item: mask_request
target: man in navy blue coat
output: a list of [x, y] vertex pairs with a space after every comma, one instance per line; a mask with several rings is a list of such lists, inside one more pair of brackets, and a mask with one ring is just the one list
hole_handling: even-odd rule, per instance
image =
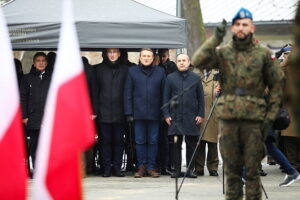
[[154, 55], [152, 49], [142, 49], [140, 53], [140, 64], [129, 68], [128, 75], [125, 83], [124, 102], [124, 109], [128, 122], [132, 117], [135, 121], [135, 137], [137, 157], [137, 164], [138, 170], [134, 178], [141, 178], [147, 173], [152, 177], [159, 177], [159, 175], [155, 169], [158, 145], [158, 137], [161, 115], [160, 108], [162, 104], [162, 96], [165, 78], [165, 71], [160, 67], [156, 66], [152, 66]]
[[[166, 106], [171, 99], [177, 96], [176, 100], [179, 104], [175, 106], [170, 105], [164, 107], [163, 112], [166, 123], [169, 125], [168, 134], [174, 138], [174, 145], [172, 149], [172, 161], [175, 168], [175, 173], [171, 177], [175, 178], [179, 176], [181, 172], [181, 147], [184, 135], [185, 136], [186, 148], [186, 155], [187, 165], [191, 161], [191, 157], [196, 146], [200, 132], [200, 125], [204, 117], [204, 94], [201, 79], [198, 75], [190, 71], [189, 72], [190, 61], [188, 56], [184, 54], [181, 54], [177, 56], [176, 62], [178, 70], [168, 75], [165, 83], [163, 101]], [[187, 171], [187, 177], [195, 178], [198, 176], [193, 172], [194, 166], [194, 162], [193, 160], [189, 171]]]

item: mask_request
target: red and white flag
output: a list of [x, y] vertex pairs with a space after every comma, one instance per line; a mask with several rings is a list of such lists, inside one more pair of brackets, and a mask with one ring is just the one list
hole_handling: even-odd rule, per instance
[[81, 168], [82, 152], [90, 146], [95, 140], [95, 129], [94, 124], [90, 117], [92, 113], [82, 62], [80, 55], [80, 51], [73, 18], [73, 6], [71, 0], [63, 0], [63, 6], [62, 25], [60, 35], [57, 57], [47, 98], [37, 152], [36, 169], [34, 177], [36, 178], [33, 194], [34, 199], [43, 200], [53, 199], [57, 200], [64, 199], [71, 199], [73, 200], [82, 199], [81, 178]]
[[18, 88], [17, 79], [10, 40], [5, 20], [0, 6], [0, 46], [1, 50], [0, 57], [0, 130], [0, 158], [1, 162], [0, 167], [0, 199], [26, 199], [26, 183], [27, 175], [25, 159], [25, 138], [21, 121], [21, 113]]

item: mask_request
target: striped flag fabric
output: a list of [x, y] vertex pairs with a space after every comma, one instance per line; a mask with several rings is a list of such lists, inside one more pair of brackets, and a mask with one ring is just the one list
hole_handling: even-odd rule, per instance
[[33, 199], [53, 199], [57, 200], [64, 199], [71, 199], [73, 200], [82, 199], [81, 178], [81, 168], [82, 152], [94, 143], [95, 139], [95, 129], [94, 124], [90, 117], [92, 113], [82, 62], [80, 55], [80, 50], [76, 33], [75, 25], [73, 19], [72, 0], [63, 0], [63, 6], [62, 23], [56, 61], [48, 94], [37, 152], [36, 169], [34, 176], [36, 180], [33, 189]]
[[0, 76], [0, 158], [1, 162], [0, 167], [0, 199], [11, 199], [20, 200], [26, 198], [26, 186], [27, 176], [25, 154], [25, 137], [23, 132], [23, 128], [21, 120], [21, 108], [20, 104], [18, 86], [16, 73], [13, 58], [12, 48], [4, 16], [0, 6], [0, 45], [1, 49], [0, 58], [0, 67], [1, 71]]

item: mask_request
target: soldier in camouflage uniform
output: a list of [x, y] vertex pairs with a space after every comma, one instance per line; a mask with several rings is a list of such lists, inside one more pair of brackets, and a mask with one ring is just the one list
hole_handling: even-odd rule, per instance
[[[217, 68], [220, 72], [220, 82], [222, 90], [222, 95], [219, 99], [216, 109], [216, 114], [219, 119], [220, 145], [220, 149], [223, 159], [226, 177], [226, 200], [239, 200], [243, 199], [242, 167], [245, 166], [246, 172], [246, 200], [257, 200], [261, 199], [260, 175], [258, 171], [260, 162], [263, 155], [263, 148], [264, 134], [270, 127], [278, 111], [280, 101], [282, 94], [282, 73], [279, 67], [271, 58], [271, 53], [268, 49], [263, 47], [254, 39], [253, 34], [255, 29], [252, 19], [252, 14], [247, 9], [241, 8], [234, 17], [232, 21], [231, 31], [233, 32], [233, 40], [228, 44], [219, 48], [216, 48], [222, 41], [226, 33], [226, 26], [227, 24], [225, 20], [218, 26], [213, 36], [204, 43], [195, 53], [192, 60], [195, 67], [202, 69], [208, 69]], [[266, 87], [270, 89], [270, 98], [267, 104], [263, 97], [263, 94]]]

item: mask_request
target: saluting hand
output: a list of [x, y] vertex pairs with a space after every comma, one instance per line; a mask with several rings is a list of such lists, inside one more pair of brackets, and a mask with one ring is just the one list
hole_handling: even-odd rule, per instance
[[220, 40], [224, 39], [222, 38], [226, 35], [227, 23], [227, 22], [224, 18], [223, 20], [216, 28], [214, 33], [216, 38]]

